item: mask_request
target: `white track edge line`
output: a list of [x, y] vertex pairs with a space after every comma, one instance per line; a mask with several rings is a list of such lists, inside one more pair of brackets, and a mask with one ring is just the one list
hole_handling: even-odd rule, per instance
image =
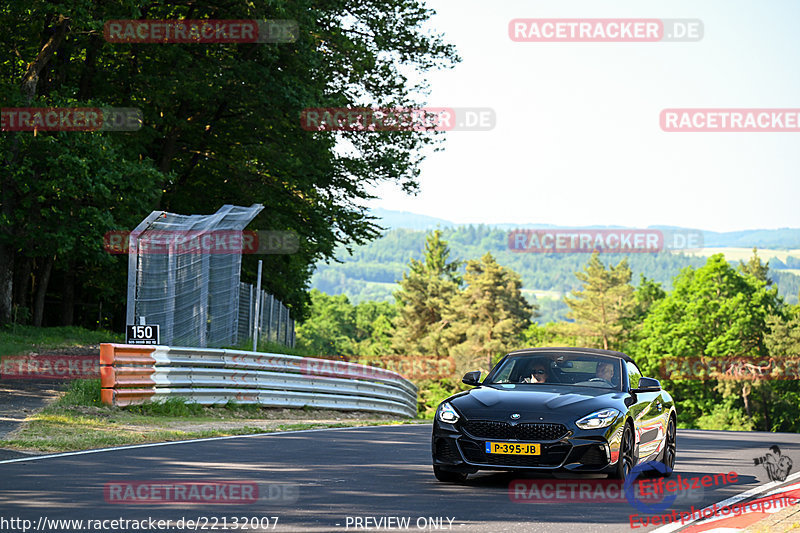
[[301, 430], [294, 430], [251, 434], [214, 437], [153, 443], [148, 443], [115, 447], [94, 449], [35, 456], [4, 460], [0, 460], [0, 465], [10, 463], [25, 462], [46, 459], [82, 455], [106, 452], [163, 446], [214, 441], [244, 438], [249, 438], [266, 436], [287, 435], [310, 432], [317, 432], [326, 431], [389, 427], [422, 426], [428, 424], [381, 424], [379, 425], [374, 425], [328, 428], [320, 428]]

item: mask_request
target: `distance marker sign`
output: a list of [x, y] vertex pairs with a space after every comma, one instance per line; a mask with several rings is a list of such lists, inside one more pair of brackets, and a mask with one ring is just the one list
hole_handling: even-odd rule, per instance
[[160, 334], [159, 325], [126, 325], [126, 344], [139, 345], [159, 345]]

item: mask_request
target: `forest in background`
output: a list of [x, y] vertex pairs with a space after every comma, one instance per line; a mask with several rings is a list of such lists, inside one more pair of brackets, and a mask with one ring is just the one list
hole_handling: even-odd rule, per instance
[[700, 358], [735, 358], [756, 363], [764, 358], [792, 364], [800, 363], [800, 304], [789, 304], [779, 293], [768, 264], [754, 251], [749, 260], [732, 265], [720, 253], [703, 260], [699, 266], [688, 266], [671, 278], [668, 286], [640, 273], [637, 285], [628, 257], [614, 262], [609, 255], [591, 254], [571, 273], [575, 287], [563, 299], [570, 320], [539, 325], [533, 321], [539, 310], [523, 297], [524, 280], [513, 268], [500, 264], [490, 251], [464, 261], [454, 258], [443, 230], [427, 234], [422, 259], [411, 259], [403, 270], [394, 303], [367, 301], [353, 304], [346, 295], [330, 295], [313, 289], [311, 317], [298, 327], [298, 349], [307, 355], [341, 357], [379, 366], [398, 357], [452, 361], [454, 370], [448, 375], [416, 379], [420, 388], [419, 411], [430, 417], [439, 401], [464, 387], [458, 379], [465, 371], [479, 369], [485, 375], [494, 363], [508, 351], [525, 347], [550, 346], [580, 346], [617, 350], [632, 355], [647, 376], [658, 377], [677, 401], [681, 428], [781, 431], [800, 432], [800, 382], [796, 379], [675, 379], [663, 374], [662, 364]]
[[[568, 309], [560, 297], [577, 288], [579, 284], [574, 275], [588, 259], [588, 254], [541, 254], [512, 252], [508, 248], [508, 229], [483, 224], [442, 228], [442, 238], [448, 242], [455, 258], [479, 257], [490, 251], [499, 264], [511, 268], [521, 276], [526, 298], [541, 309], [536, 320], [539, 324], [566, 319]], [[351, 256], [341, 249], [337, 257], [342, 262], [320, 263], [311, 280], [311, 287], [329, 294], [344, 294], [354, 303], [365, 301], [393, 301], [393, 294], [410, 258], [420, 260], [424, 253], [425, 231], [397, 228], [385, 232], [384, 236], [367, 244], [355, 247]], [[707, 258], [677, 253], [603, 254], [603, 260], [609, 263], [617, 263], [626, 257], [635, 281], [643, 274], [670, 290], [674, 277], [685, 267], [697, 268], [705, 264]], [[800, 277], [787, 270], [800, 268], [800, 257], [788, 257], [785, 261], [761, 251], [760, 255], [770, 263], [769, 275], [788, 304], [797, 303], [800, 290]], [[749, 235], [755, 242], [800, 247], [795, 241], [799, 232], [795, 230], [764, 230], [760, 232], [739, 232], [713, 242], [741, 243], [742, 234]]]

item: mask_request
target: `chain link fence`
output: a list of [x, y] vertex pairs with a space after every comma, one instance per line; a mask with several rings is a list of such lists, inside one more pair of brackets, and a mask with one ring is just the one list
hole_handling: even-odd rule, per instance
[[[259, 324], [258, 328], [259, 342], [276, 342], [291, 347], [295, 347], [295, 323], [286, 307], [272, 295], [261, 289], [259, 305]], [[238, 336], [239, 340], [252, 340], [254, 328], [256, 295], [256, 291], [253, 285], [245, 283], [240, 283], [239, 294]]]
[[226, 205], [213, 215], [181, 215], [155, 210], [129, 235], [127, 324], [160, 325], [162, 345], [196, 347], [200, 348], [235, 346], [253, 339], [256, 291], [261, 299], [259, 331], [262, 339], [290, 346], [294, 346], [294, 323], [289, 316], [289, 310], [272, 296], [240, 281], [241, 261], [241, 246], [237, 249], [234, 243], [241, 241], [241, 232], [263, 208], [259, 203], [249, 207]]

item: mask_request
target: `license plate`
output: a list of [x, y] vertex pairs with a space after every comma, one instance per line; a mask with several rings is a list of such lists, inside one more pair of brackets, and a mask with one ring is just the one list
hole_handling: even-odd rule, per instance
[[496, 454], [517, 455], [541, 455], [541, 444], [525, 443], [512, 443], [490, 442], [486, 442], [485, 447], [486, 453]]

